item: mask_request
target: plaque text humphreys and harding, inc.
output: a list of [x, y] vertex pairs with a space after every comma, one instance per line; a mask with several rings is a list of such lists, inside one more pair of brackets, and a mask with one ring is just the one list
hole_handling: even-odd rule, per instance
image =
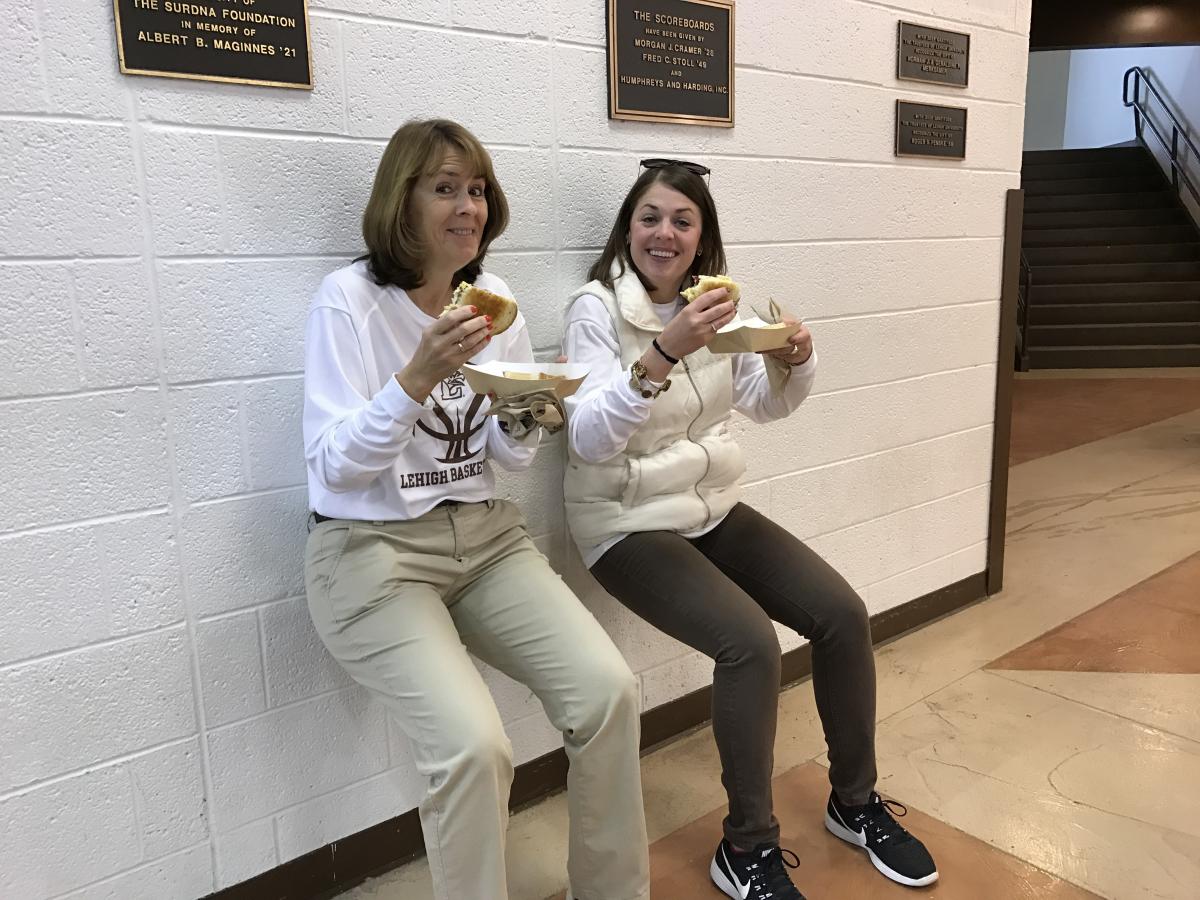
[[608, 0], [609, 111], [612, 118], [727, 126], [733, 125], [733, 39], [734, 13], [732, 0]]
[[120, 62], [123, 73], [223, 81], [297, 88], [312, 88], [307, 0], [114, 0]]

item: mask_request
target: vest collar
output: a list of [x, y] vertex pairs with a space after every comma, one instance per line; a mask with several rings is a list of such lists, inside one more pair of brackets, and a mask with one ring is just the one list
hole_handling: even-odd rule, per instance
[[623, 318], [632, 325], [643, 330], [659, 333], [663, 330], [664, 324], [656, 311], [654, 304], [640, 279], [630, 264], [626, 263], [624, 274], [618, 276], [620, 263], [615, 260], [609, 273], [613, 276], [614, 293], [617, 304]]

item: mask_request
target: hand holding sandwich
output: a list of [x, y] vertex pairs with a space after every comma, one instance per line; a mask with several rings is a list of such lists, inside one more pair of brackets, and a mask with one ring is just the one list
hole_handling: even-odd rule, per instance
[[[728, 290], [723, 287], [705, 292], [689, 303], [666, 325], [658, 341], [664, 352], [676, 358], [681, 358], [707, 345], [721, 328], [733, 321], [736, 314], [734, 304], [728, 298]], [[652, 377], [656, 375], [656, 367], [664, 375], [671, 369], [669, 364], [651, 348], [644, 360]]]
[[450, 302], [444, 309], [439, 319], [423, 332], [421, 341], [410, 363], [396, 376], [399, 383], [413, 399], [423, 403], [433, 387], [463, 365], [495, 336], [505, 331], [517, 320], [518, 307], [515, 300], [462, 281], [452, 293]]
[[466, 362], [489, 342], [493, 333], [491, 316], [478, 315], [476, 306], [459, 306], [448, 311], [423, 331], [420, 342], [409, 363], [395, 377], [401, 386], [416, 402], [423, 403], [435, 386]]

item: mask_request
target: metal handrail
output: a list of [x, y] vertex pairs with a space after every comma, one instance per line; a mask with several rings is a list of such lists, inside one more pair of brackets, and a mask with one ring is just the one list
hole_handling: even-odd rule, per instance
[[[1163, 147], [1170, 154], [1172, 185], [1179, 196], [1181, 179], [1188, 188], [1196, 202], [1200, 206], [1200, 191], [1182, 166], [1179, 157], [1179, 141], [1181, 137], [1191, 152], [1191, 158], [1200, 162], [1200, 151], [1188, 136], [1145, 70], [1138, 66], [1132, 66], [1125, 72], [1123, 80], [1123, 105], [1134, 109], [1135, 132], [1139, 142], [1149, 150], [1149, 146], [1144, 137], [1144, 124], [1148, 124]], [[1172, 123], [1172, 134], [1169, 142], [1149, 115], [1146, 106], [1140, 98], [1140, 86], [1144, 82], [1148, 90], [1158, 101]], [[1129, 93], [1130, 75], [1134, 75], [1134, 86], [1132, 100]]]

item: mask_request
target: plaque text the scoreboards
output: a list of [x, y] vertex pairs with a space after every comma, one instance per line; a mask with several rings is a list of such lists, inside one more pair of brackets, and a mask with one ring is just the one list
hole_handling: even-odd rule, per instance
[[731, 127], [734, 113], [733, 69], [734, 0], [608, 0], [609, 113], [611, 118]]
[[312, 87], [311, 57], [306, 0], [114, 0], [119, 59], [122, 73], [208, 80], [308, 89]]

